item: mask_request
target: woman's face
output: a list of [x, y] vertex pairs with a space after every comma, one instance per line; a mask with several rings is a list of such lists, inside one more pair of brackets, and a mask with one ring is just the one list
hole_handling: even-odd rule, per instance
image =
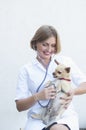
[[46, 60], [50, 59], [51, 55], [55, 53], [56, 49], [56, 40], [54, 36], [51, 37], [46, 40], [42, 42], [37, 43], [37, 55], [41, 58], [45, 60]]

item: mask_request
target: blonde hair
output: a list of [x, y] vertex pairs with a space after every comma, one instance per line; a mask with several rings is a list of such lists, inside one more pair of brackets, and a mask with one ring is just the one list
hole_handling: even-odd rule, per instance
[[53, 26], [45, 25], [42, 26], [37, 30], [30, 43], [31, 48], [34, 50], [38, 49], [36, 47], [37, 42], [42, 42], [47, 39], [51, 37], [52, 36], [54, 36], [56, 40], [56, 49], [55, 54], [60, 52], [61, 51], [61, 47], [60, 40], [59, 36], [57, 32]]

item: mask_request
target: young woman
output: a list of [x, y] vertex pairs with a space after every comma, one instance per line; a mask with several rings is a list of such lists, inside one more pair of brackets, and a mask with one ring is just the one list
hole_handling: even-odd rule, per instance
[[[86, 78], [85, 76], [79, 69], [72, 60], [68, 57], [63, 56], [58, 53], [61, 51], [61, 46], [59, 36], [57, 32], [54, 27], [46, 25], [44, 25], [39, 28], [34, 35], [30, 43], [32, 49], [36, 51], [36, 55], [34, 59], [27, 64], [22, 67], [21, 67], [18, 78], [17, 90], [16, 88], [17, 93], [15, 101], [16, 101], [16, 106], [18, 110], [19, 111], [23, 111], [28, 110], [27, 116], [28, 114], [27, 122], [24, 130], [35, 130], [33, 129], [42, 130], [79, 130], [78, 116], [73, 107], [72, 100], [75, 95], [85, 94], [86, 92]], [[46, 107], [50, 99], [54, 99], [56, 94], [55, 89], [53, 85], [47, 88], [45, 88], [45, 84], [49, 81], [54, 79], [52, 74], [54, 71], [57, 65], [56, 64], [54, 61], [55, 58], [58, 62], [59, 62], [71, 67], [71, 79], [72, 83], [76, 85], [76, 88], [73, 88], [68, 94], [67, 98], [63, 97], [62, 96], [60, 100], [65, 100], [65, 107], [66, 109], [64, 113], [62, 114], [61, 119], [57, 120], [56, 120], [50, 126], [46, 127], [45, 123], [44, 125], [41, 119], [36, 118], [35, 114], [41, 114], [41, 109], [42, 111], [43, 107]]]

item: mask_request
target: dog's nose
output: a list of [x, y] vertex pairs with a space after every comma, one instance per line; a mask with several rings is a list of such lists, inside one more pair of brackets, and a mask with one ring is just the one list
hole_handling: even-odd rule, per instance
[[55, 72], [51, 73], [54, 75], [55, 75]]
[[57, 76], [55, 72], [52, 73], [54, 78], [57, 78]]

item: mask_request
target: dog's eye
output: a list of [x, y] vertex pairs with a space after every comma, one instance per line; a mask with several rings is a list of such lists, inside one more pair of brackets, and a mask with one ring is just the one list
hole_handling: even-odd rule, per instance
[[61, 74], [60, 70], [59, 72], [58, 70], [58, 74]]

